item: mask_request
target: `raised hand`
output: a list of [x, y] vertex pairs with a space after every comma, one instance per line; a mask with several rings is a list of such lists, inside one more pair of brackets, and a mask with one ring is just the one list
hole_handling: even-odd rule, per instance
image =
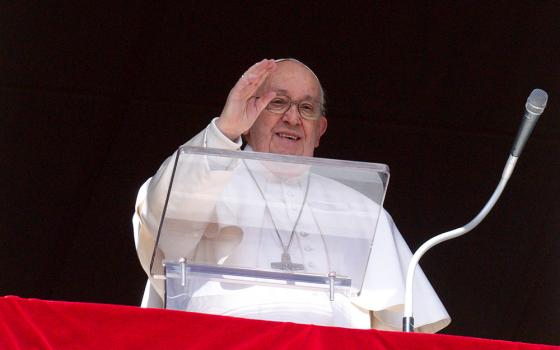
[[262, 111], [276, 95], [275, 91], [270, 91], [256, 99], [255, 95], [258, 89], [263, 83], [270, 73], [276, 69], [276, 61], [269, 59], [265, 59], [251, 66], [240, 78], [230, 92], [223, 110], [216, 124], [220, 131], [231, 140], [237, 140], [245, 131], [249, 130]]

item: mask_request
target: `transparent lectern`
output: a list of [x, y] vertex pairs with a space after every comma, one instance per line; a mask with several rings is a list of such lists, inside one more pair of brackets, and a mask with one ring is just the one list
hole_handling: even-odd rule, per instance
[[389, 177], [388, 167], [382, 164], [280, 155], [245, 151], [233, 151], [184, 146], [177, 151], [158, 230], [150, 267], [152, 278], [165, 279], [165, 308], [261, 319], [296, 322], [335, 325], [329, 320], [333, 317], [344, 317], [344, 305], [360, 293], [366, 270], [370, 257], [371, 248]]

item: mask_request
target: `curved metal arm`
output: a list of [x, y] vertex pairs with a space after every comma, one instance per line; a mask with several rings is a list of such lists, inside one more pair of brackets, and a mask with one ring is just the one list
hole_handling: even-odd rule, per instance
[[510, 155], [504, 168], [500, 181], [490, 199], [477, 216], [464, 226], [438, 235], [430, 239], [420, 246], [411, 259], [407, 271], [403, 324], [403, 332], [412, 332], [414, 327], [413, 310], [413, 296], [412, 291], [414, 274], [419, 261], [426, 252], [433, 247], [445, 241], [458, 237], [467, 233], [476, 227], [487, 215], [496, 203], [503, 191], [512, 173], [518, 158], [512, 155]]

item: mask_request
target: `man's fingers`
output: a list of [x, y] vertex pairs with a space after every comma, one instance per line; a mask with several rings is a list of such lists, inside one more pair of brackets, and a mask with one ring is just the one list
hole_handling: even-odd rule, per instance
[[253, 96], [256, 91], [268, 76], [276, 67], [276, 62], [273, 60], [269, 60], [265, 59], [255, 64], [244, 73], [232, 90], [232, 93], [237, 97], [243, 99], [247, 99]]
[[277, 96], [275, 91], [270, 91], [257, 99], [256, 98], [255, 104], [257, 112], [257, 114], [260, 114], [266, 107], [271, 101], [273, 99]]
[[270, 59], [263, 59], [262, 61], [258, 62], [252, 66], [245, 72], [243, 76], [247, 76], [253, 78], [257, 78], [266, 73], [270, 71], [276, 64], [274, 60]]
[[276, 67], [276, 65], [274, 61], [272, 61], [272, 64], [266, 67], [264, 72], [263, 72], [259, 75], [257, 79], [254, 83], [257, 88], [261, 86], [266, 79], [270, 73], [274, 71]]

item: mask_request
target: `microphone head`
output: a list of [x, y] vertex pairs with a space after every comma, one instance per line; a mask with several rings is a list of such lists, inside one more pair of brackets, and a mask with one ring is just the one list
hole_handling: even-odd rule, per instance
[[531, 113], [540, 115], [544, 110], [546, 106], [548, 97], [547, 93], [543, 90], [539, 89], [534, 89], [529, 96], [527, 100], [526, 107], [527, 111]]

